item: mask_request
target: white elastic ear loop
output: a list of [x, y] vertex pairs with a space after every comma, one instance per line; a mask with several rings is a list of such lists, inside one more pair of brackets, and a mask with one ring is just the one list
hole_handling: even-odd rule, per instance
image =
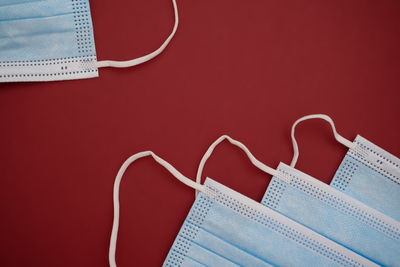
[[98, 68], [106, 67], [110, 67], [123, 68], [130, 67], [141, 64], [152, 59], [160, 54], [166, 47], [169, 43], [173, 37], [178, 27], [179, 20], [178, 13], [177, 5], [175, 1], [176, 0], [172, 0], [174, 11], [175, 19], [175, 23], [172, 32], [160, 47], [156, 50], [151, 53], [136, 59], [125, 61], [114, 61], [110, 60], [98, 61], [94, 64]]
[[[224, 136], [219, 137], [216, 141], [212, 143], [202, 158], [200, 162], [196, 176], [196, 183], [200, 185], [203, 169], [205, 164], [208, 159], [211, 155], [216, 146], [226, 139], [232, 144], [238, 147], [244, 151], [252, 163], [254, 165], [265, 172], [273, 176], [278, 176], [280, 175], [278, 171], [264, 164], [254, 157], [247, 147], [245, 145], [238, 141], [233, 139], [227, 135], [222, 135]], [[196, 190], [195, 194], [197, 195], [199, 192]]]
[[119, 189], [121, 180], [124, 173], [130, 164], [140, 158], [148, 156], [153, 156], [154, 160], [164, 167], [174, 176], [179, 180], [185, 184], [197, 190], [204, 192], [205, 186], [197, 183], [186, 177], [177, 170], [171, 165], [167, 162], [150, 151], [146, 151], [135, 154], [127, 159], [123, 164], [119, 170], [114, 183], [113, 195], [114, 213], [114, 217], [111, 235], [110, 241], [109, 256], [109, 263], [111, 267], [116, 267], [115, 255], [117, 238], [119, 223]]
[[294, 135], [295, 133], [295, 128], [300, 122], [311, 119], [322, 119], [326, 121], [330, 124], [336, 140], [350, 149], [356, 148], [354, 147], [358, 146], [354, 143], [346, 139], [339, 134], [337, 133], [333, 120], [328, 116], [324, 114], [311, 114], [313, 115], [309, 115], [299, 118], [301, 119], [296, 120], [292, 127], [291, 132], [291, 137], [293, 146], [293, 150], [294, 154], [290, 165], [291, 167], [295, 167], [295, 163], [296, 165], [298, 159], [299, 153], [298, 145]]

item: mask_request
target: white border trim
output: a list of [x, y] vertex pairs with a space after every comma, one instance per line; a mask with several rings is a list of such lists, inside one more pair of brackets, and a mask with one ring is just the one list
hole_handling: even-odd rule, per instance
[[58, 59], [35, 61], [4, 62], [0, 62], [0, 82], [9, 82], [32, 81], [43, 81], [66, 80], [86, 78], [98, 77], [98, 70], [95, 66], [94, 62], [96, 62], [96, 56], [81, 56], [83, 57], [78, 57]]
[[[347, 154], [363, 163], [372, 168], [383, 175], [388, 177], [398, 183], [400, 183], [400, 159], [379, 147], [358, 134], [354, 141], [357, 145], [356, 149], [349, 149]], [[360, 154], [360, 150], [362, 151]]]

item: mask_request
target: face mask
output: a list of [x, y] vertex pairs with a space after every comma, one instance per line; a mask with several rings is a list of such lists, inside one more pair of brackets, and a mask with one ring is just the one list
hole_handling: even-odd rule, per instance
[[175, 25], [171, 34], [159, 49], [145, 56], [130, 61], [97, 61], [90, 10], [89, 0], [48, 0], [36, 1], [14, 0], [0, 0], [0, 82], [65, 80], [98, 77], [98, 68], [105, 67], [128, 67], [138, 65], [151, 59], [161, 53], [171, 40], [176, 31], [178, 24], [178, 16], [176, 2], [172, 0], [175, 14]]
[[[114, 185], [114, 220], [110, 244], [109, 258], [110, 266], [116, 266], [115, 257], [116, 244], [119, 220], [119, 188], [122, 177], [128, 166], [137, 159], [147, 156], [151, 156], [183, 183], [199, 191], [198, 195], [171, 249], [168, 254], [163, 266], [271, 266], [275, 265], [288, 266], [308, 266], [312, 265], [321, 266], [376, 266], [372, 262], [299, 224], [248, 198], [208, 178], [204, 185], [195, 182], [184, 176], [168, 163], [151, 152], [147, 151], [136, 154], [131, 157], [123, 164], [118, 173]], [[167, 193], [165, 197], [169, 197]]]
[[397, 265], [400, 261], [400, 223], [331, 187], [315, 179], [282, 163], [279, 166], [277, 170], [267, 167], [256, 159], [244, 145], [224, 135], [213, 143], [204, 156], [199, 166], [199, 170], [197, 174], [197, 183], [200, 179], [204, 164], [214, 149], [222, 140], [227, 139], [233, 144], [243, 149], [255, 166], [263, 166], [262, 170], [274, 176], [262, 201], [262, 204], [330, 239], [377, 263], [390, 266]]
[[336, 139], [341, 143], [347, 146], [349, 149], [334, 177], [331, 183], [331, 186], [381, 212], [399, 221], [400, 221], [400, 159], [394, 156], [360, 136], [357, 136], [354, 142], [345, 139], [337, 133], [333, 122], [330, 117], [320, 114], [316, 115], [312, 115], [301, 118], [295, 122], [292, 128], [292, 139], [294, 150], [294, 157], [290, 166], [294, 167], [297, 161], [298, 155], [298, 147], [294, 135], [295, 128], [298, 123], [305, 120], [317, 118], [326, 120], [331, 124]]

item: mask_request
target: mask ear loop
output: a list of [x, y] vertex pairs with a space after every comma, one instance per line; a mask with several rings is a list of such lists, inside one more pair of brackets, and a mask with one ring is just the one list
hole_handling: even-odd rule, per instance
[[[211, 155], [217, 145], [221, 143], [222, 141], [227, 140], [233, 145], [238, 147], [245, 152], [248, 157], [253, 165], [265, 172], [273, 176], [279, 177], [283, 179], [286, 179], [286, 177], [281, 177], [284, 175], [283, 174], [261, 162], [253, 156], [253, 155], [245, 145], [238, 141], [233, 139], [227, 135], [223, 135], [213, 142], [208, 149], [202, 158], [200, 162], [196, 176], [196, 183], [200, 185], [203, 170], [206, 162]], [[198, 195], [198, 190], [196, 190], [195, 194]]]
[[358, 146], [354, 143], [346, 139], [339, 134], [337, 133], [333, 120], [328, 116], [324, 114], [311, 114], [313, 115], [309, 115], [299, 118], [301, 119], [296, 120], [292, 127], [291, 132], [291, 137], [293, 146], [293, 150], [294, 154], [290, 165], [291, 167], [295, 167], [295, 165], [297, 162], [299, 154], [299, 151], [297, 142], [295, 138], [295, 128], [300, 122], [311, 119], [322, 119], [328, 122], [331, 126], [335, 139], [340, 143], [344, 145], [350, 149], [354, 149]]
[[111, 235], [110, 241], [109, 254], [109, 265], [112, 267], [116, 267], [116, 263], [115, 258], [117, 237], [118, 233], [119, 221], [119, 193], [120, 183], [123, 176], [125, 172], [129, 165], [138, 159], [143, 157], [152, 156], [155, 161], [161, 165], [170, 172], [173, 176], [186, 185], [193, 188], [197, 191], [205, 192], [205, 186], [195, 182], [183, 175], [170, 164], [155, 154], [151, 151], [145, 151], [133, 155], [126, 160], [120, 168], [118, 172], [114, 183], [113, 194], [114, 213], [114, 217]]
[[132, 60], [124, 61], [114, 61], [110, 60], [98, 61], [95, 63], [95, 67], [99, 68], [106, 67], [110, 67], [123, 68], [135, 66], [141, 64], [150, 60], [159, 55], [164, 50], [171, 40], [175, 34], [177, 30], [179, 21], [177, 5], [175, 0], [172, 0], [173, 8], [174, 8], [175, 22], [173, 29], [171, 33], [161, 46], [156, 50], [151, 53], [141, 57]]

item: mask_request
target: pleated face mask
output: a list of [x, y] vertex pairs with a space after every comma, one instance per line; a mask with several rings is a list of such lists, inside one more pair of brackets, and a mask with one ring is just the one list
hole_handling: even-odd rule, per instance
[[[302, 266], [376, 266], [372, 262], [351, 251], [270, 209], [208, 178], [204, 184], [197, 183], [184, 176], [168, 163], [151, 152], [147, 151], [136, 154], [129, 158], [122, 166], [117, 175], [114, 185], [114, 220], [110, 244], [109, 258], [110, 266], [116, 266], [115, 257], [116, 244], [119, 221], [119, 188], [121, 179], [127, 167], [138, 158], [151, 156], [182, 182], [200, 192], [195, 201], [162, 266]], [[166, 193], [164, 197], [173, 197]]]
[[336, 140], [349, 148], [348, 152], [340, 165], [330, 185], [340, 191], [393, 218], [400, 222], [400, 159], [394, 156], [362, 137], [358, 135], [353, 143], [345, 139], [337, 133], [333, 122], [327, 115], [317, 114], [319, 115], [311, 115], [301, 118], [295, 122], [292, 128], [292, 138], [295, 155], [290, 166], [294, 167], [297, 161], [298, 155], [298, 147], [294, 135], [295, 128], [298, 123], [305, 120], [317, 118], [326, 120], [331, 124]]
[[35, 81], [45, 81], [90, 78], [98, 76], [98, 67], [128, 67], [138, 65], [155, 57], [164, 49], [172, 38], [178, 26], [178, 15], [175, 0], [172, 0], [175, 13], [175, 25], [171, 34], [160, 48], [148, 55], [130, 61], [97, 61], [89, 1], [90, 0], [0, 0], [0, 82]]
[[400, 263], [400, 223], [333, 188], [291, 167], [281, 163], [277, 170], [267, 167], [256, 159], [243, 144], [227, 136], [223, 136], [211, 145], [200, 163], [196, 181], [201, 179], [201, 173], [205, 163], [216, 145], [225, 139], [244, 150], [254, 165], [273, 176], [261, 203], [298, 223], [303, 225], [333, 241], [380, 265], [395, 266]]

